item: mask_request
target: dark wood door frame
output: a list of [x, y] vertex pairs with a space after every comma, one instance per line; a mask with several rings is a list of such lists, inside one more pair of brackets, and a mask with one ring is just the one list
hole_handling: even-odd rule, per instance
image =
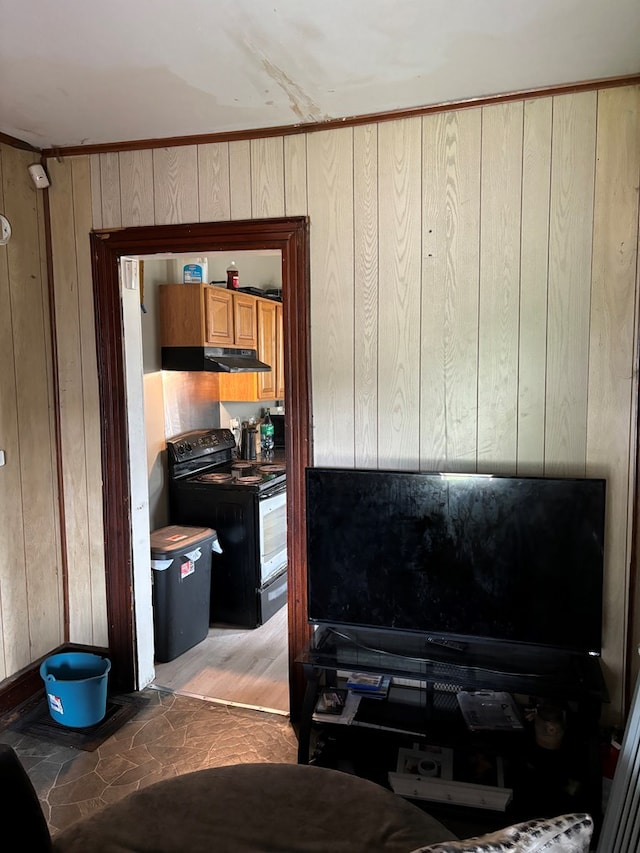
[[152, 255], [158, 253], [186, 253], [201, 255], [216, 251], [276, 249], [282, 252], [286, 420], [288, 439], [286, 446], [289, 575], [288, 594], [289, 616], [289, 653], [291, 717], [297, 720], [303, 696], [302, 671], [294, 660], [311, 633], [307, 621], [304, 470], [310, 463], [311, 443], [310, 359], [309, 350], [309, 225], [307, 216], [277, 219], [141, 227], [93, 232], [90, 236], [94, 292], [97, 355], [100, 396], [106, 586], [109, 648], [112, 665], [111, 685], [122, 691], [132, 691], [136, 683], [135, 624], [133, 605], [133, 571], [125, 382], [123, 326], [119, 279], [119, 259], [123, 256]]

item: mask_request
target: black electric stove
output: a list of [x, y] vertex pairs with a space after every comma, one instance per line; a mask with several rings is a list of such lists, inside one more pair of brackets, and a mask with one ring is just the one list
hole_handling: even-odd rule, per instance
[[287, 602], [286, 474], [284, 462], [281, 453], [267, 460], [238, 460], [234, 435], [229, 429], [206, 429], [183, 433], [167, 441], [168, 457], [170, 522], [174, 524], [210, 527], [216, 531], [222, 554], [212, 554], [212, 573], [210, 610], [211, 622], [258, 627]]

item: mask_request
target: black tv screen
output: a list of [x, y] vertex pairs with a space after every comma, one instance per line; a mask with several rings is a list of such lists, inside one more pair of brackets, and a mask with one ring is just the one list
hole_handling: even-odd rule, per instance
[[533, 645], [592, 654], [601, 653], [605, 491], [604, 479], [536, 478], [320, 468], [306, 469], [308, 616], [311, 623], [417, 632], [444, 639], [481, 640]]

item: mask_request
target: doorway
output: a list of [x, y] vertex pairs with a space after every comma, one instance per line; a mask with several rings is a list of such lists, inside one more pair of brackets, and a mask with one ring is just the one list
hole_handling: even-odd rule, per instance
[[310, 463], [309, 306], [308, 218], [296, 218], [133, 228], [91, 234], [91, 240], [101, 409], [105, 547], [109, 641], [114, 686], [122, 690], [139, 689], [152, 679], [153, 662], [149, 660], [149, 625], [150, 603], [148, 571], [148, 541], [136, 533], [147, 507], [132, 499], [130, 472], [130, 429], [127, 414], [125, 369], [123, 362], [123, 322], [118, 270], [120, 258], [166, 252], [199, 255], [212, 251], [275, 249], [282, 253], [283, 290], [287, 293], [284, 306], [286, 423], [290, 439], [286, 451], [288, 478], [287, 503], [289, 567], [288, 622], [290, 714], [293, 721], [298, 717], [303, 695], [302, 671], [296, 660], [311, 632], [306, 620], [304, 470]]
[[[277, 382], [257, 384], [245, 381], [218, 383], [218, 373], [162, 370], [160, 328], [161, 286], [182, 282], [184, 267], [195, 261], [205, 270], [204, 281], [224, 286], [228, 266], [232, 263], [240, 269], [240, 286], [255, 295], [280, 299], [282, 291], [282, 259], [280, 250], [243, 251], [207, 253], [201, 259], [189, 254], [176, 255], [164, 253], [127, 258], [121, 266], [121, 274], [134, 269], [139, 289], [130, 295], [123, 286], [124, 315], [131, 313], [131, 335], [125, 334], [125, 360], [127, 364], [142, 351], [144, 424], [149, 491], [148, 499], [150, 530], [154, 531], [176, 521], [169, 508], [169, 466], [167, 442], [193, 430], [228, 429], [239, 443], [241, 423], [252, 418], [259, 420], [268, 407], [273, 413], [278, 402], [273, 394], [267, 399], [263, 389], [276, 391]], [[287, 615], [286, 604], [267, 621], [255, 628], [213, 620], [205, 639], [173, 660], [156, 662], [153, 685], [182, 695], [285, 714], [289, 714]], [[137, 382], [136, 387], [128, 391], [129, 406], [134, 405]], [[273, 363], [274, 374], [281, 367]], [[278, 601], [282, 605], [285, 587]], [[213, 556], [214, 571], [218, 558]], [[179, 522], [190, 523], [184, 516]], [[216, 526], [210, 517], [207, 524]], [[201, 517], [193, 523], [205, 522]], [[155, 581], [160, 576], [152, 572]]]

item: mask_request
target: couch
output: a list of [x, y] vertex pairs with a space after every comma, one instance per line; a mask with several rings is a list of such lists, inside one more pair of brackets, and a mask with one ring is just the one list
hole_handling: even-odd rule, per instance
[[16, 849], [37, 853], [209, 853], [385, 853], [482, 853], [587, 853], [593, 827], [589, 815], [569, 815], [512, 826], [480, 839], [459, 840], [432, 816], [375, 783], [335, 770], [305, 765], [273, 764], [244, 764], [199, 770], [150, 785], [92, 814], [51, 838], [35, 791], [13, 748], [0, 744], [0, 807], [5, 835], [13, 835]]

